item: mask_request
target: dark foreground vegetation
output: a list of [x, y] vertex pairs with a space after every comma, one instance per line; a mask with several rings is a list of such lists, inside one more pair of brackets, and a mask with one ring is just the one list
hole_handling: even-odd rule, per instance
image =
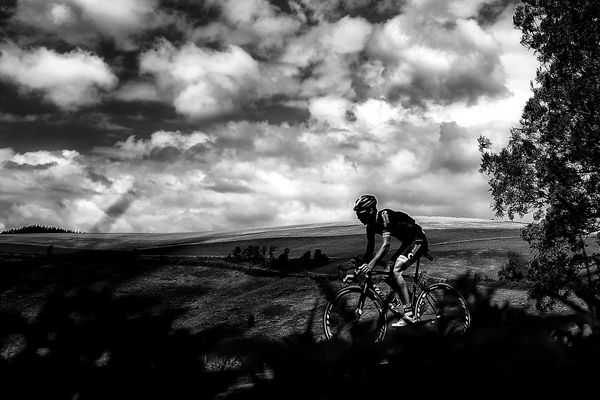
[[34, 225], [29, 225], [17, 228], [7, 229], [8, 230], [3, 230], [0, 234], [15, 234], [38, 233], [82, 233], [78, 232], [72, 230], [59, 227], [49, 226], [36, 224]]
[[[455, 282], [467, 296], [472, 310], [472, 329], [464, 336], [446, 337], [408, 328], [389, 332], [384, 344], [325, 342], [317, 328], [321, 314], [316, 307], [306, 328], [276, 339], [244, 336], [244, 326], [251, 327], [252, 319], [236, 325], [224, 324], [194, 332], [173, 324], [183, 310], [165, 305], [157, 293], [118, 293], [113, 290], [115, 279], [127, 279], [150, 267], [146, 259], [142, 264], [135, 254], [93, 254], [65, 258], [72, 268], [52, 271], [54, 289], [34, 315], [21, 313], [18, 308], [1, 307], [0, 317], [0, 397], [4, 399], [19, 398], [112, 399], [116, 398], [173, 399], [202, 398], [251, 399], [312, 399], [385, 398], [418, 395], [428, 398], [438, 395], [467, 398], [504, 394], [556, 395], [563, 391], [571, 396], [593, 390], [600, 347], [597, 318], [575, 308], [571, 314], [559, 316], [531, 315], [508, 306], [492, 305], [491, 290], [484, 290], [475, 276], [463, 276]], [[120, 275], [110, 281], [104, 276], [98, 277], [98, 264], [117, 266]], [[323, 297], [332, 296], [331, 282], [324, 280], [320, 282]], [[40, 267], [26, 262], [18, 265], [21, 271]], [[4, 279], [9, 284], [2, 287], [2, 296], [10, 290], [10, 280]], [[41, 268], [54, 268], [51, 257]], [[598, 304], [597, 298], [587, 298], [589, 304]], [[20, 276], [12, 274], [13, 286]], [[44, 281], [31, 282], [43, 286]]]

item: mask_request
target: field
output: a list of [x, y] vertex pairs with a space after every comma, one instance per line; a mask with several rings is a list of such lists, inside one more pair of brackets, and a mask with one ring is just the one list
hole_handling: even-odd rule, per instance
[[[119, 295], [133, 295], [153, 298], [155, 310], [167, 307], [181, 310], [182, 314], [177, 320], [176, 325], [196, 331], [222, 324], [246, 329], [248, 320], [253, 320], [251, 328], [245, 330], [245, 335], [278, 337], [307, 328], [312, 311], [322, 305], [325, 299], [320, 284], [315, 279], [299, 276], [280, 277], [249, 275], [221, 261], [237, 246], [277, 246], [276, 254], [289, 247], [291, 258], [299, 257], [303, 252], [319, 249], [330, 258], [330, 264], [310, 272], [334, 276], [337, 271], [336, 266], [351, 257], [364, 251], [365, 241], [361, 226], [350, 225], [344, 226], [308, 226], [283, 229], [228, 233], [198, 234], [116, 234], [112, 235], [54, 234], [0, 235], [0, 251], [3, 256], [1, 307], [21, 310], [33, 318], [52, 293], [77, 287], [108, 287]], [[509, 250], [528, 255], [528, 246], [520, 239], [520, 230], [514, 225], [504, 227], [474, 225], [454, 228], [427, 229], [433, 261], [423, 260], [422, 267], [431, 277], [451, 280], [470, 271], [488, 282], [496, 280], [499, 268], [506, 263]], [[514, 289], [499, 289], [494, 296], [498, 304], [508, 303], [518, 307], [530, 306], [525, 291]], [[319, 324], [309, 327], [319, 334]]]
[[[239, 233], [188, 234], [46, 235], [0, 235], [0, 372], [8, 383], [0, 391], [2, 398], [204, 398], [353, 398], [358, 390], [362, 397], [391, 395], [392, 386], [371, 384], [375, 381], [390, 382], [402, 376], [418, 385], [401, 388], [406, 395], [436, 381], [428, 391], [446, 395], [468, 379], [467, 397], [497, 387], [528, 389], [540, 393], [538, 382], [550, 376], [588, 378], [596, 359], [597, 337], [592, 335], [580, 352], [566, 352], [563, 344], [550, 338], [555, 327], [571, 326], [575, 318], [561, 311], [549, 319], [538, 318], [524, 288], [498, 286], [497, 271], [506, 263], [508, 251], [530, 255], [515, 227], [446, 226], [428, 230], [434, 262], [423, 261], [423, 269], [432, 277], [451, 281], [468, 273], [479, 275], [480, 280], [465, 280], [473, 321], [469, 334], [455, 338], [432, 336], [405, 328], [390, 330], [384, 343], [342, 347], [334, 341], [324, 341], [321, 318], [327, 296], [343, 284], [334, 279], [337, 264], [364, 250], [364, 238], [355, 226], [328, 226]], [[282, 275], [253, 265], [235, 264], [223, 260], [236, 247], [251, 246], [277, 246], [277, 252], [289, 247], [292, 259], [318, 248], [330, 257], [331, 263], [319, 269]]]

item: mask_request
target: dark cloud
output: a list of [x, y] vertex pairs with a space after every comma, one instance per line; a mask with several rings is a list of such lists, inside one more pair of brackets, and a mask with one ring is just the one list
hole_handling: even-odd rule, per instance
[[222, 182], [214, 185], [204, 187], [205, 189], [219, 193], [239, 193], [237, 194], [243, 193], [251, 193], [255, 192], [253, 189], [244, 185], [235, 183]]
[[195, 161], [203, 161], [207, 153], [211, 150], [211, 146], [203, 143], [199, 143], [194, 145], [185, 151], [185, 157], [190, 160]]
[[278, 99], [264, 99], [258, 101], [253, 104], [246, 107], [245, 114], [247, 120], [257, 122], [264, 121], [273, 125], [279, 125], [282, 123], [286, 122], [290, 124], [300, 124], [308, 121], [310, 117], [310, 112], [306, 107], [294, 106], [282, 104], [282, 102]]
[[2, 165], [7, 169], [27, 171], [40, 170], [46, 170], [59, 164], [56, 162], [52, 162], [40, 164], [17, 163], [13, 161], [7, 161]]
[[113, 182], [105, 176], [101, 174], [97, 173], [93, 170], [93, 167], [87, 167], [86, 170], [88, 178], [93, 182], [102, 184], [103, 185], [108, 188], [112, 187]]
[[407, 0], [339, 0], [336, 9], [338, 19], [348, 15], [352, 17], [362, 17], [373, 23], [378, 23], [386, 21], [393, 16], [401, 13], [402, 7], [406, 4]]
[[90, 233], [95, 233], [108, 232], [110, 228], [116, 221], [120, 217], [125, 214], [133, 202], [140, 197], [140, 193], [137, 190], [133, 189], [125, 193], [116, 201], [104, 210], [104, 216], [99, 222], [90, 229]]
[[175, 147], [171, 146], [164, 146], [166, 147], [153, 148], [147, 158], [154, 161], [163, 162], [173, 162], [181, 158], [181, 151]]
[[94, 147], [109, 146], [132, 135], [142, 138], [146, 138], [156, 131], [158, 125], [161, 129], [176, 131], [190, 131], [210, 126], [211, 120], [203, 124], [179, 118], [170, 105], [157, 102], [125, 102], [116, 100], [107, 102], [92, 109], [85, 109], [70, 113], [58, 111], [54, 106], [47, 105], [35, 97], [26, 99], [17, 95], [10, 101], [10, 95], [17, 92], [9, 87], [8, 93], [0, 91], [0, 114], [7, 113], [14, 115], [11, 121], [0, 121], [0, 148], [11, 147], [17, 152], [70, 149], [85, 153], [91, 151]]
[[195, 27], [206, 25], [219, 19], [221, 15], [221, 9], [214, 0], [160, 0], [160, 7], [168, 12], [172, 12], [183, 18]]
[[16, 10], [17, 0], [2, 0], [2, 4], [0, 6], [0, 27], [1, 27], [4, 21], [12, 16]]
[[[467, 68], [462, 71], [458, 68], [450, 70], [446, 76], [438, 77], [432, 77], [424, 71], [415, 71], [411, 81], [404, 84], [390, 84], [386, 94], [387, 99], [394, 102], [401, 101], [405, 107], [416, 106], [426, 108], [427, 101], [432, 101], [439, 104], [447, 105], [458, 102], [465, 102], [470, 106], [477, 104], [480, 98], [501, 98], [510, 94], [503, 76], [504, 72], [500, 61], [496, 56], [480, 55], [478, 58], [479, 62], [478, 66]], [[501, 71], [502, 78], [498, 77], [497, 71]]]
[[372, 23], [380, 23], [386, 21], [392, 16], [400, 14], [403, 6], [407, 3], [407, 0], [332, 0], [326, 1], [318, 0], [298, 1], [290, 3], [296, 3], [296, 9], [303, 11], [306, 17], [316, 20], [322, 18], [330, 22], [334, 22], [346, 16], [355, 17], [361, 17], [366, 19]]
[[293, 10], [290, 6], [290, 1], [288, 0], [269, 0], [270, 3], [276, 7], [281, 11], [288, 14], [292, 14]]
[[497, 22], [505, 11], [509, 8], [513, 7], [521, 1], [517, 0], [495, 0], [490, 2], [482, 4], [479, 9], [476, 17], [475, 17], [478, 23], [483, 26], [488, 25], [492, 25]]

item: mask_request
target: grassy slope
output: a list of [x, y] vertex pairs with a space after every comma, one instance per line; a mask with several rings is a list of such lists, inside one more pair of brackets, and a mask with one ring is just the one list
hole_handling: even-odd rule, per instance
[[[35, 277], [33, 281], [25, 276], [19, 285], [1, 293], [2, 301], [33, 312], [49, 291], [72, 285], [96, 281], [108, 283], [120, 293], [156, 296], [161, 305], [181, 308], [185, 311], [179, 320], [180, 325], [196, 329], [221, 323], [243, 327], [251, 315], [255, 320], [250, 334], [278, 335], [305, 329], [313, 306], [324, 299], [316, 281], [304, 278], [280, 278], [248, 276], [238, 271], [215, 269], [196, 256], [218, 255], [223, 256], [229, 254], [235, 246], [245, 247], [251, 245], [277, 246], [276, 255], [285, 248], [291, 248], [291, 257], [297, 257], [305, 251], [320, 248], [333, 262], [318, 272], [334, 272], [336, 264], [364, 251], [365, 239], [362, 234], [338, 235], [328, 236], [282, 237], [268, 238], [257, 235], [250, 239], [229, 241], [227, 236], [214, 235], [209, 243], [198, 243], [198, 236], [191, 234], [161, 235], [99, 235], [94, 242], [95, 235], [9, 235], [0, 241], [0, 251], [14, 250], [18, 252], [24, 248], [28, 251], [45, 254], [48, 243], [54, 243], [53, 254], [84, 248], [102, 248], [106, 249], [144, 247], [150, 248], [141, 252], [149, 259], [156, 255], [170, 255], [172, 261], [158, 268], [142, 270], [124, 280], [115, 280], [124, 264], [118, 262], [107, 265], [102, 276], [85, 279], [86, 274], [95, 274], [93, 264], [82, 272], [75, 265], [76, 272], [55, 274], [53, 267], [35, 268], [27, 270]], [[490, 228], [428, 229], [434, 263], [424, 260], [423, 267], [430, 275], [450, 279], [470, 270], [490, 279], [496, 279], [498, 269], [506, 263], [508, 250], [528, 255], [528, 246], [519, 238], [519, 229]], [[524, 291], [503, 289], [496, 294], [496, 301], [521, 306], [528, 305]], [[15, 238], [22, 244], [15, 244]]]

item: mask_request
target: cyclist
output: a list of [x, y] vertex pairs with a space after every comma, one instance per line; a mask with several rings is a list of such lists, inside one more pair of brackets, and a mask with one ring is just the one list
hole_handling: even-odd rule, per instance
[[[414, 261], [420, 255], [427, 254], [427, 239], [423, 230], [413, 218], [403, 212], [387, 209], [377, 210], [377, 201], [375, 196], [368, 194], [363, 194], [354, 202], [354, 210], [359, 220], [366, 226], [367, 246], [363, 260], [371, 260], [359, 268], [359, 273], [365, 273], [373, 269], [378, 262], [382, 261], [389, 249], [392, 236], [400, 241], [401, 245], [387, 263], [395, 283], [396, 298], [399, 305], [391, 307], [400, 315], [399, 320], [391, 325], [395, 327], [406, 326], [406, 320], [412, 321], [413, 311], [410, 307], [410, 300], [407, 286], [402, 274]], [[382, 235], [382, 245], [373, 257], [376, 233]], [[422, 245], [417, 244], [417, 240], [421, 241]]]

